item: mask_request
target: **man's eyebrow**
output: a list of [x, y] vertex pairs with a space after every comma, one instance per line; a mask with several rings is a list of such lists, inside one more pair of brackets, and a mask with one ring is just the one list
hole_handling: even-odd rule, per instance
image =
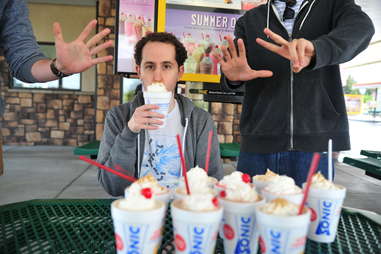
[[154, 62], [148, 61], [144, 63], [144, 65], [153, 64], [154, 64]]
[[171, 61], [166, 61], [162, 62], [162, 64], [173, 64], [173, 62]]

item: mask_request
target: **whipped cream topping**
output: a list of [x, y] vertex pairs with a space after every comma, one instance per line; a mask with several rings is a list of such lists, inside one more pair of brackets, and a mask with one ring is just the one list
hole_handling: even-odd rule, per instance
[[155, 82], [153, 83], [146, 88], [147, 92], [160, 93], [164, 92], [168, 92], [164, 84], [162, 83]]
[[210, 211], [218, 209], [219, 208], [218, 204], [217, 206], [215, 205], [219, 203], [217, 199], [214, 195], [210, 194], [201, 194], [195, 193], [191, 195], [186, 195], [181, 201], [181, 206], [185, 209], [193, 211]]
[[145, 176], [140, 178], [135, 182], [141, 186], [141, 188], [151, 188], [152, 190], [154, 195], [156, 195], [165, 194], [169, 192], [167, 188], [160, 185], [154, 176], [150, 174], [148, 174]]
[[285, 199], [281, 198], [277, 198], [268, 203], [267, 203], [259, 208], [263, 213], [274, 215], [283, 216], [294, 216], [298, 215], [299, 206]]
[[280, 176], [270, 181], [272, 182], [270, 182], [264, 189], [264, 190], [274, 194], [277, 195], [284, 195], [297, 194], [302, 193], [302, 189], [295, 185], [295, 181], [290, 177], [286, 176]]
[[119, 208], [129, 210], [139, 211], [140, 210], [150, 210], [154, 209], [158, 207], [158, 203], [157, 202], [153, 197], [148, 195], [147, 197], [143, 194], [144, 190], [146, 190], [150, 188], [142, 187], [139, 183], [135, 182], [130, 186], [128, 190], [129, 192], [127, 197], [119, 202]]
[[224, 188], [220, 193], [220, 197], [224, 198], [228, 200], [240, 202], [256, 202], [258, 199], [258, 195], [254, 188], [253, 188], [251, 184], [243, 181], [243, 172], [236, 171], [231, 174], [223, 177], [223, 179], [218, 184]]
[[[193, 191], [200, 192], [196, 189], [203, 189], [208, 188], [209, 184], [210, 186], [210, 181], [215, 181], [207, 175], [206, 171], [198, 166], [197, 166], [187, 171], [187, 177], [189, 185], [191, 192]], [[182, 177], [181, 180], [182, 181], [180, 186], [185, 186], [184, 177]]]
[[269, 169], [267, 169], [266, 173], [263, 175], [259, 175], [253, 176], [253, 180], [258, 181], [266, 181], [266, 182], [274, 180], [280, 176]]
[[312, 177], [312, 182], [311, 186], [312, 188], [330, 190], [337, 190], [341, 189], [340, 187], [336, 185], [332, 182], [328, 180], [319, 172]]

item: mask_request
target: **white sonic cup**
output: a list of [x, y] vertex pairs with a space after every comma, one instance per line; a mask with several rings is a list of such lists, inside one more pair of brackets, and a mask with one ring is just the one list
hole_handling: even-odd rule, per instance
[[257, 207], [256, 211], [257, 221], [257, 226], [259, 233], [259, 243], [262, 254], [270, 254], [274, 253], [283, 254], [297, 254], [304, 253], [310, 217], [310, 212], [308, 208], [304, 208], [303, 214], [294, 216], [283, 216], [267, 214], [263, 212]]
[[150, 92], [144, 91], [143, 94], [145, 102], [145, 104], [153, 104], [159, 106], [160, 108], [154, 111], [164, 115], [165, 116], [163, 119], [159, 119], [163, 121], [163, 125], [158, 126], [161, 128], [165, 127], [166, 123], [166, 118], [168, 114], [169, 110], [170, 102], [173, 95], [172, 92]]
[[216, 210], [210, 211], [194, 211], [186, 210], [180, 207], [181, 201], [179, 200], [174, 200], [171, 205], [171, 213], [173, 221], [174, 242], [176, 249], [176, 253], [193, 253], [212, 254], [214, 251], [218, 233], [219, 225], [221, 221], [223, 213], [222, 207], [220, 207]]
[[334, 241], [336, 236], [339, 221], [341, 212], [342, 205], [346, 194], [346, 188], [342, 186], [336, 185], [341, 189], [318, 189], [311, 186], [309, 195], [307, 203], [311, 210], [312, 215], [308, 234], [308, 238], [315, 241], [325, 243], [330, 243]]
[[165, 204], [161, 201], [155, 201], [158, 203], [157, 208], [152, 210], [136, 211], [122, 209], [119, 205], [122, 199], [112, 201], [111, 208], [111, 213], [113, 221], [116, 245], [117, 254], [132, 253], [148, 254], [157, 253], [161, 243], [165, 214]]
[[258, 249], [258, 231], [256, 227], [257, 222], [255, 213], [256, 207], [265, 203], [265, 201], [262, 197], [260, 201], [254, 202], [236, 202], [220, 198], [220, 200], [224, 210], [223, 215], [223, 223], [221, 224], [220, 235], [224, 242], [224, 249], [225, 253], [251, 253], [256, 254]]
[[272, 193], [266, 190], [267, 189], [262, 189], [261, 194], [263, 195], [267, 202], [269, 202], [273, 200], [278, 198], [282, 198], [287, 200], [298, 205], [299, 205], [302, 203], [303, 197], [303, 192], [292, 194], [280, 194]]

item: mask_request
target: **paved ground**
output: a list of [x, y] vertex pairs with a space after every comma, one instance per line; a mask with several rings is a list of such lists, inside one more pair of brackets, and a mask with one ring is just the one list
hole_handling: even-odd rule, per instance
[[[69, 147], [45, 146], [39, 146], [35, 147], [5, 147], [4, 158], [5, 170], [5, 174], [0, 177], [0, 205], [4, 204], [33, 199], [45, 198], [111, 198], [102, 188], [97, 181], [97, 169], [81, 161], [75, 156], [72, 153], [73, 148]], [[381, 214], [381, 203], [379, 197], [381, 193], [381, 181], [365, 176], [362, 170], [338, 163], [336, 167], [337, 169], [336, 182], [348, 187], [348, 192], [344, 205], [352, 207], [374, 211]], [[234, 164], [224, 164], [226, 172], [233, 171]]]

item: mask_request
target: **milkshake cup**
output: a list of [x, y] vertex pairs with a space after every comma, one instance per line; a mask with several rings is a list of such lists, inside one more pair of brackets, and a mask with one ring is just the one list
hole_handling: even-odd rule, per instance
[[268, 202], [277, 198], [282, 198], [286, 199], [291, 202], [297, 204], [301, 204], [303, 199], [303, 193], [301, 189], [296, 185], [293, 179], [287, 176], [280, 176], [270, 182], [267, 186], [262, 189], [261, 193]]
[[264, 199], [258, 195], [250, 182], [250, 176], [238, 171], [236, 171], [231, 174], [224, 177], [219, 183], [222, 189], [219, 193], [221, 204], [224, 208], [223, 219], [220, 229], [220, 236], [224, 241], [224, 247], [225, 253], [257, 253], [258, 245], [258, 232], [256, 228], [256, 221], [255, 210], [258, 205], [264, 204]]
[[176, 200], [171, 203], [171, 211], [173, 222], [173, 227], [176, 251], [176, 253], [196, 253], [209, 254], [214, 253], [215, 246], [217, 238], [219, 225], [222, 219], [223, 209], [218, 203], [218, 199], [209, 194], [210, 195], [204, 195], [192, 194], [181, 200]]
[[280, 176], [269, 169], [267, 169], [266, 173], [263, 175], [257, 175], [253, 176], [252, 180], [254, 185], [255, 186], [258, 193], [261, 193], [262, 189], [267, 186], [270, 182], [278, 178]]
[[[308, 233], [308, 238], [315, 241], [325, 243], [330, 243], [334, 241], [336, 236], [342, 206], [346, 193], [346, 188], [343, 186], [337, 185], [327, 180], [319, 173], [314, 175], [310, 189], [307, 203], [311, 210], [312, 215], [311, 222]], [[326, 183], [322, 182], [326, 180]]]
[[113, 221], [116, 245], [116, 250], [118, 254], [127, 253], [137, 253], [148, 254], [157, 253], [161, 243], [165, 212], [165, 206], [162, 201], [154, 200], [154, 207], [146, 210], [130, 210], [129, 207], [124, 205], [125, 199], [119, 199], [111, 203], [111, 213]]
[[288, 201], [289, 200], [278, 198], [264, 205], [257, 207], [256, 212], [257, 220], [258, 224], [257, 225], [259, 233], [259, 243], [262, 254], [278, 253], [281, 254], [297, 254], [304, 253], [310, 216], [310, 212], [308, 208], [304, 209], [302, 214], [298, 215], [299, 206]]
[[168, 114], [169, 110], [170, 103], [173, 95], [172, 92], [168, 92], [165, 87], [162, 83], [153, 83], [147, 87], [143, 92], [143, 96], [145, 101], [145, 104], [151, 104], [158, 105], [160, 108], [154, 111], [164, 115], [164, 118], [160, 119], [164, 123], [158, 127], [161, 128], [165, 127], [166, 123], [166, 118]]

